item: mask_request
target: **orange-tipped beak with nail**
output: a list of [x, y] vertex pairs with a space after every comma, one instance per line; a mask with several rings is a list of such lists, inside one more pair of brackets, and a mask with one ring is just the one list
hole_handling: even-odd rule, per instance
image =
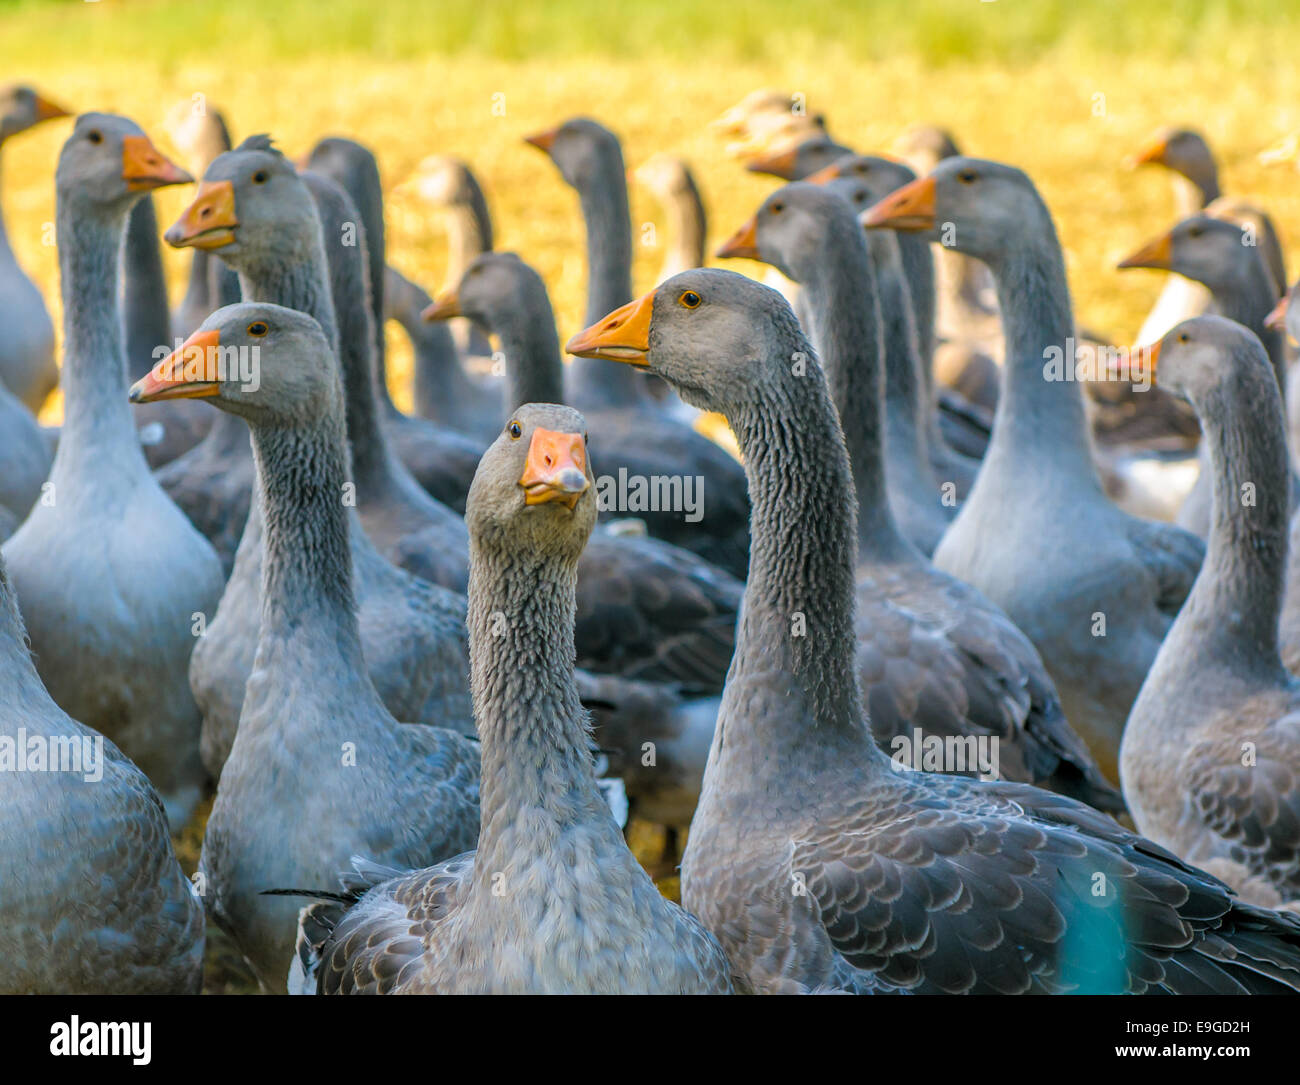
[[207, 181], [200, 183], [196, 198], [164, 235], [168, 244], [178, 248], [193, 247], [205, 250], [215, 250], [235, 242], [235, 229], [239, 226], [233, 183], [228, 180], [211, 182]]
[[524, 141], [532, 145], [549, 154], [559, 131], [558, 127], [524, 137]]
[[570, 339], [565, 348], [567, 353], [578, 357], [599, 358], [627, 363], [640, 367], [648, 366], [649, 336], [655, 292], [651, 292], [621, 307]]
[[865, 228], [887, 228], [902, 231], [919, 231], [933, 229], [936, 217], [936, 183], [932, 177], [922, 177], [905, 185], [886, 196], [859, 216], [859, 221]]
[[128, 136], [123, 138], [122, 165], [122, 179], [126, 181], [128, 190], [134, 192], [149, 191], [175, 184], [192, 183], [194, 177], [161, 154], [146, 136]]
[[1272, 330], [1280, 330], [1285, 328], [1285, 320], [1289, 304], [1289, 295], [1284, 295], [1266, 317], [1264, 323], [1265, 327]]
[[793, 180], [797, 165], [798, 143], [787, 148], [755, 157], [745, 165], [746, 171], [772, 175], [787, 180]]
[[753, 216], [736, 231], [716, 252], [716, 256], [720, 258], [741, 258], [760, 259], [757, 242], [757, 216]]
[[1154, 138], [1142, 147], [1136, 154], [1128, 156], [1124, 161], [1126, 166], [1131, 169], [1148, 164], [1163, 164], [1168, 147], [1168, 138], [1162, 135]]
[[1162, 341], [1158, 340], [1150, 346], [1134, 346], [1123, 349], [1124, 358], [1109, 358], [1106, 364], [1108, 376], [1113, 379], [1138, 383], [1143, 382], [1143, 370], [1154, 384], [1156, 365]]
[[1173, 244], [1172, 233], [1166, 233], [1144, 245], [1117, 264], [1117, 269], [1145, 268], [1170, 270], [1173, 257]]
[[219, 357], [220, 334], [218, 330], [200, 330], [192, 334], [181, 346], [151, 368], [150, 372], [132, 385], [128, 394], [132, 403], [147, 403], [162, 400], [216, 396], [220, 390]]
[[456, 288], [448, 288], [439, 294], [433, 303], [421, 312], [421, 318], [426, 322], [439, 321], [461, 316], [458, 294]]
[[523, 472], [518, 484], [525, 490], [525, 503], [529, 506], [558, 501], [572, 510], [590, 485], [586, 470], [586, 456], [585, 443], [582, 435], [537, 428], [533, 433]]
[[64, 109], [60, 106], [41, 95], [37, 94], [35, 98], [35, 111], [36, 123], [38, 123], [71, 115], [69, 111]]

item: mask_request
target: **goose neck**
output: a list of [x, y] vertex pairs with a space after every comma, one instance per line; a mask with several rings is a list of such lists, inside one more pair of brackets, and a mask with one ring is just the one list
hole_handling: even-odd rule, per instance
[[448, 239], [448, 266], [444, 280], [451, 283], [459, 282], [470, 264], [479, 256], [493, 249], [492, 227], [484, 198], [477, 189], [469, 199], [451, 204], [447, 209], [446, 224]]
[[525, 402], [564, 403], [564, 368], [554, 318], [548, 302], [544, 298], [538, 303], [529, 305], [526, 311], [514, 313], [510, 321], [497, 330], [506, 363], [505, 409], [508, 414]]

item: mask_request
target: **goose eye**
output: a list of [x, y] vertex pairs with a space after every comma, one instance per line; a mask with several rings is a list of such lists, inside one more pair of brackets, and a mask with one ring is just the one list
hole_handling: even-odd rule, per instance
[[781, 202], [776, 202], [771, 204], [769, 210], [771, 214], [777, 214], [783, 211], [785, 205]]
[[254, 184], [264, 184], [268, 179], [268, 173], [262, 169], [253, 174], [251, 179]]
[[700, 305], [702, 300], [699, 294], [690, 290], [686, 290], [679, 297], [679, 303], [688, 309], [692, 309], [696, 308]]
[[963, 170], [957, 175], [960, 182], [964, 184], [973, 184], [977, 179], [977, 173], [972, 170]]
[[513, 440], [517, 440], [521, 437], [523, 432], [521, 424], [516, 420], [512, 420], [507, 427], [507, 431]]
[[1189, 334], [1185, 332], [1178, 335], [1178, 342], [1183, 343], [1187, 343], [1189, 340]]
[[263, 337], [269, 333], [269, 327], [267, 323], [262, 321], [256, 321], [247, 326], [247, 332], [250, 336], [257, 337]]
[[860, 175], [866, 175], [869, 171], [869, 166], [866, 164], [859, 164], [854, 170]]
[[1198, 226], [1189, 228], [1188, 232], [1188, 236], [1192, 238], [1199, 238], [1203, 233], [1203, 229]]
[[103, 136], [101, 132], [97, 130], [92, 130], [87, 133], [87, 138], [91, 143], [100, 144], [103, 142]]

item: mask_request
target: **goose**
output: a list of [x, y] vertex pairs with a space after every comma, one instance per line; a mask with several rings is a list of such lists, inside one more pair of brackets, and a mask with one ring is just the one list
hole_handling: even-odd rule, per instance
[[[682, 868], [682, 904], [716, 935], [743, 983], [757, 992], [1235, 992], [1300, 990], [1300, 920], [1241, 902], [1226, 886], [1083, 804], [1027, 785], [895, 769], [869, 735], [854, 675], [854, 571], [857, 534], [852, 469], [820, 363], [784, 299], [751, 279], [717, 269], [683, 273], [574, 337], [569, 352], [652, 368], [701, 409], [725, 412], [742, 446], [754, 513], [752, 559], [734, 657]], [[789, 364], [795, 351], [808, 360], [801, 376]]]
[[193, 179], [160, 154], [137, 125], [123, 116], [83, 113], [61, 151], [56, 176], [56, 215], [64, 320], [64, 421], [49, 481], [50, 500], [40, 502], [2, 548], [42, 680], [56, 703], [73, 718], [111, 739], [142, 769], [160, 793], [173, 829], [185, 823], [199, 798], [205, 775], [199, 756], [200, 715], [185, 676], [197, 629], [213, 613], [221, 593], [221, 566], [213, 550], [160, 488], [146, 464], [124, 396], [126, 374], [120, 323], [118, 259], [128, 215], [142, 193]]
[[1226, 881], [1246, 900], [1269, 908], [1300, 903], [1300, 682], [1286, 671], [1278, 654], [1278, 618], [1287, 558], [1287, 452], [1281, 395], [1267, 354], [1251, 331], [1221, 316], [1205, 316], [1180, 323], [1156, 345], [1148, 362], [1158, 380], [1191, 399], [1201, 417], [1213, 483], [1213, 516], [1205, 562], [1187, 600], [1166, 637], [1129, 716], [1120, 752], [1123, 788], [1139, 832]]
[[660, 282], [688, 268], [701, 267], [706, 263], [705, 242], [707, 231], [707, 219], [697, 183], [686, 161], [676, 156], [661, 153], [653, 156], [634, 169], [629, 175], [635, 182], [649, 191], [668, 215], [669, 242], [665, 250], [658, 276]]
[[[238, 269], [248, 299], [286, 305], [314, 316], [333, 339], [337, 320], [329, 276], [340, 292], [340, 307], [348, 324], [349, 385], [356, 386], [370, 369], [370, 336], [363, 296], [364, 235], [358, 223], [357, 246], [330, 245], [336, 267], [328, 268], [321, 221], [326, 216], [336, 225], [347, 197], [322, 177], [305, 182], [265, 136], [255, 136], [212, 163], [196, 200], [168, 232], [172, 243], [219, 247], [223, 260]], [[424, 723], [445, 710], [467, 712], [467, 697], [462, 597], [390, 565], [368, 538], [355, 508], [350, 508], [350, 543], [361, 634], [371, 678], [386, 703], [403, 718]], [[253, 664], [260, 621], [264, 523], [255, 507], [248, 515], [218, 613], [196, 648], [190, 671], [191, 684], [203, 710], [202, 752], [209, 769], [216, 773], [230, 751]], [[463, 576], [456, 552], [444, 554], [451, 579]], [[248, 450], [247, 428], [232, 412], [228, 420], [244, 431], [243, 449]], [[357, 487], [357, 506], [367, 496]]]
[[804, 140], [765, 153], [749, 160], [745, 165], [748, 171], [777, 177], [786, 181], [802, 180], [834, 164], [839, 160], [857, 153], [851, 148], [839, 143], [825, 135], [815, 134]]
[[[203, 906], [179, 867], [172, 849], [165, 810], [149, 780], [111, 741], [67, 715], [49, 696], [29, 655], [25, 630], [3, 563], [0, 558], [0, 689], [5, 707], [0, 735], [0, 798], [6, 813], [0, 831], [0, 912], [5, 918], [0, 944], [6, 962], [0, 992], [7, 994], [197, 994], [201, 984], [204, 939]], [[15, 757], [33, 757], [37, 750], [48, 753], [50, 771], [16, 771]]]
[[[0, 213], [0, 326], [6, 330], [0, 340], [0, 383], [32, 412], [38, 411], [59, 380], [54, 356], [54, 330], [40, 292], [19, 266], [8, 240]], [[42, 122], [68, 116], [68, 112], [27, 86], [12, 85], [0, 89], [0, 151], [10, 138]]]
[[709, 124], [716, 135], [731, 138], [725, 149], [735, 157], [746, 158], [786, 144], [796, 143], [811, 136], [823, 135], [827, 132], [823, 115], [808, 113], [803, 95], [758, 88]]
[[572, 668], [577, 561], [597, 519], [594, 479], [585, 449], [583, 416], [571, 409], [548, 404], [521, 405], [482, 459], [467, 502], [472, 554], [469, 599], [473, 690], [482, 754], [482, 821], [475, 849], [423, 870], [382, 869], [368, 856], [344, 876], [345, 899], [309, 905], [299, 919], [296, 990], [328, 994], [462, 993], [717, 994], [732, 992], [731, 968], [717, 940], [681, 908], [665, 899], [630, 853], [598, 790], [588, 749], [589, 729]]
[[500, 379], [483, 379], [473, 376], [462, 366], [455, 339], [444, 322], [424, 322], [421, 314], [435, 302], [424, 289], [390, 266], [386, 268], [385, 295], [386, 316], [397, 321], [410, 338], [414, 354], [413, 402], [417, 414], [443, 426], [459, 430], [480, 441], [493, 439], [501, 424], [503, 391]]
[[53, 458], [50, 444], [35, 417], [25, 404], [0, 383], [0, 464], [4, 465], [0, 473], [0, 542], [9, 537], [27, 515], [42, 494]]
[[[1173, 228], [1134, 251], [1117, 266], [1122, 269], [1139, 268], [1164, 269], [1199, 283], [1208, 290], [1216, 312], [1250, 329], [1263, 342], [1280, 389], [1286, 389], [1285, 337], [1280, 330], [1267, 328], [1265, 321], [1277, 303], [1277, 295], [1261, 249], [1248, 243], [1249, 238], [1238, 225], [1198, 213], [1180, 221]], [[1199, 476], [1177, 513], [1176, 523], [1205, 539], [1210, 532], [1213, 482], [1208, 445], [1202, 441]], [[1293, 509], [1300, 498], [1300, 481], [1291, 467], [1287, 482]]]
[[1036, 646], [1059, 692], [1066, 717], [1085, 740], [1108, 778], [1114, 781], [1121, 729], [1148, 669], [1199, 568], [1204, 546], [1193, 534], [1171, 525], [1141, 520], [1122, 512], [1107, 499], [1096, 472], [1078, 383], [1054, 378], [1053, 357], [1064, 367], [1074, 328], [1062, 254], [1050, 213], [1028, 176], [1011, 166], [961, 156], [943, 160], [931, 174], [897, 190], [861, 216], [864, 226], [917, 232], [934, 239], [940, 223], [954, 223], [956, 248], [987, 263], [995, 276], [1008, 347], [1004, 381], [990, 445], [973, 488], [933, 556], [935, 566], [977, 588], [1004, 611]]
[[[1275, 298], [1286, 290], [1285, 268], [1280, 243], [1270, 217], [1248, 201], [1222, 198], [1217, 164], [1205, 137], [1193, 129], [1165, 127], [1156, 131], [1135, 154], [1125, 160], [1129, 169], [1152, 164], [1162, 166], [1172, 173], [1176, 210], [1181, 221], [1204, 210], [1212, 216], [1242, 225], [1249, 223], [1255, 232], [1273, 284]], [[1211, 301], [1210, 290], [1201, 282], [1184, 278], [1171, 278], [1144, 321], [1136, 342], [1148, 344], [1160, 339], [1175, 323], [1206, 311]]]
[[[1282, 661], [1290, 672], [1300, 674], [1300, 563], [1300, 512], [1291, 518], [1287, 551], [1288, 561], [1279, 626], [1279, 643]], [[1270, 330], [1284, 330], [1289, 340], [1288, 347], [1300, 340], [1300, 308], [1292, 305], [1298, 286], [1293, 286], [1267, 317], [1265, 323]]]
[[[494, 228], [483, 189], [468, 163], [451, 155], [435, 154], [422, 159], [413, 174], [402, 186], [413, 190], [425, 204], [441, 211], [447, 238], [447, 263], [443, 277], [447, 283], [457, 283], [472, 260], [494, 248]], [[490, 342], [467, 321], [454, 321], [448, 326], [461, 355], [485, 357], [491, 354]], [[417, 365], [417, 382], [420, 371]]]
[[[387, 384], [384, 314], [385, 252], [383, 198], [377, 162], [373, 153], [356, 141], [332, 136], [319, 142], [308, 155], [307, 168], [339, 185], [355, 204], [367, 243], [367, 272], [377, 379], [373, 382], [379, 415], [388, 443], [406, 470], [434, 499], [458, 515], [463, 513], [465, 497], [484, 445], [466, 435], [401, 412], [392, 401]], [[456, 545], [458, 557], [466, 545], [462, 538]]]
[[[645, 379], [634, 373], [613, 373], [580, 359], [568, 367], [566, 400], [584, 412], [600, 411], [605, 420], [606, 441], [621, 449], [675, 450], [675, 470], [655, 472], [700, 480], [706, 495], [704, 520], [687, 526], [679, 513], [642, 515], [650, 534], [691, 550], [737, 577], [743, 577], [746, 565], [748, 508], [740, 465], [721, 448], [655, 402], [647, 392]], [[574, 118], [551, 130], [529, 136], [526, 140], [549, 156], [566, 182], [578, 192], [586, 227], [588, 282], [586, 309], [588, 323], [631, 298], [631, 233], [623, 158], [617, 136], [589, 118]], [[614, 434], [616, 412], [621, 412], [621, 434]]]
[[[342, 384], [327, 335], [310, 315], [273, 304], [242, 303], [211, 314], [189, 341], [129, 390], [134, 403], [200, 396], [218, 408], [239, 414], [250, 426], [257, 464], [263, 547], [260, 635], [234, 742], [223, 770], [203, 842], [199, 868], [206, 880], [209, 915], [236, 943], [266, 989], [284, 992], [296, 936], [292, 901], [262, 893], [287, 886], [324, 884], [359, 851], [380, 862], [422, 865], [459, 854], [474, 843], [478, 824], [478, 753], [475, 743], [446, 727], [401, 725], [391, 716], [368, 676], [356, 613], [347, 510], [338, 497], [348, 473]], [[256, 390], [215, 367], [212, 347], [248, 351], [255, 346], [265, 358]]]
[[1032, 644], [998, 608], [974, 589], [930, 566], [904, 529], [888, 482], [895, 445], [889, 424], [888, 361], [881, 358], [880, 329], [886, 310], [910, 314], [909, 303], [880, 291], [853, 204], [829, 189], [798, 182], [774, 191], [738, 235], [750, 256], [772, 263], [803, 287], [812, 319], [813, 336], [844, 430], [860, 512], [857, 546], [857, 671], [877, 741], [887, 748], [899, 735], [988, 736], [998, 736], [1003, 778], [1049, 786], [1109, 810], [1122, 809], [1122, 802], [1064, 718], [1053, 684]]
[[[655, 538], [595, 533], [579, 565], [576, 630], [579, 664], [587, 670], [659, 681], [676, 681], [720, 691], [730, 657], [741, 583], [690, 551]], [[538, 272], [514, 254], [493, 252], [472, 261], [455, 290], [445, 291], [426, 315], [436, 321], [462, 315], [499, 339], [506, 368], [505, 415], [526, 402], [564, 402], [564, 371], [554, 318], [545, 285]], [[598, 496], [613, 491], [612, 483], [621, 471], [639, 478], [671, 470], [672, 448], [665, 447], [656, 458], [625, 448], [621, 415], [592, 410], [585, 415], [591, 447], [608, 452], [597, 480]], [[683, 531], [697, 527], [685, 513]]]

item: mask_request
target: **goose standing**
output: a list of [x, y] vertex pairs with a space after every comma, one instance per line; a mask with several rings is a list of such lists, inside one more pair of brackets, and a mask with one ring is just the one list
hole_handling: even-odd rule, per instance
[[[0, 382], [33, 412], [38, 411], [59, 380], [54, 355], [54, 330], [40, 291], [22, 271], [10, 246], [0, 212], [0, 326], [5, 329], [0, 341]], [[0, 89], [0, 150], [11, 137], [45, 121], [68, 116], [68, 112], [26, 86], [13, 85]]]
[[[871, 739], [853, 672], [855, 513], [850, 459], [817, 358], [783, 299], [758, 283], [726, 271], [685, 272], [573, 338], [569, 352], [650, 367], [701, 408], [725, 413], [742, 446], [754, 510], [752, 561], [733, 661], [682, 870], [683, 903], [716, 934], [741, 978], [759, 993], [813, 991], [1022, 993], [1063, 991], [1200, 992], [1300, 991], [1300, 921], [1238, 901], [1225, 886], [1082, 804], [1022, 784], [990, 783], [931, 773], [897, 772]], [[803, 375], [794, 375], [789, 360], [797, 350], [809, 360]], [[1105, 874], [1106, 896], [1096, 896], [1097, 873]], [[1078, 954], [1081, 939], [1097, 951]]]
[[160, 154], [134, 122], [111, 114], [82, 114], [60, 155], [56, 178], [58, 239], [64, 319], [65, 418], [49, 482], [51, 501], [40, 503], [3, 548], [43, 682], [66, 713], [116, 742], [160, 790], [173, 828], [183, 825], [198, 800], [204, 775], [198, 749], [200, 716], [185, 676], [198, 625], [213, 613], [221, 593], [221, 568], [214, 552], [160, 488], [145, 461], [123, 393], [126, 375], [118, 298], [118, 259], [129, 210], [145, 191], [193, 180]]
[[1158, 381], [1191, 398], [1202, 421], [1213, 484], [1213, 516], [1205, 562], [1146, 679], [1125, 728], [1120, 760], [1124, 787], [1139, 832], [1222, 878], [1247, 900], [1271, 908], [1300, 900], [1300, 682], [1286, 672], [1278, 653], [1278, 618], [1287, 558], [1288, 458], [1280, 390], [1271, 375], [1272, 365], [1255, 337], [1241, 326], [1215, 315], [1179, 323], [1154, 349], [1150, 361]]
[[[1199, 213], [1182, 220], [1166, 233], [1150, 241], [1121, 262], [1119, 268], [1151, 268], [1171, 271], [1205, 286], [1217, 313], [1248, 328], [1264, 345], [1280, 389], [1286, 389], [1285, 335], [1266, 326], [1266, 319], [1277, 304], [1277, 294], [1263, 255], [1238, 225]], [[1202, 441], [1198, 478], [1178, 511], [1176, 523], [1204, 539], [1210, 531], [1213, 490], [1213, 480], [1208, 443]], [[1300, 494], [1300, 481], [1292, 468], [1287, 475], [1291, 506], [1296, 507]]]
[[[311, 196], [333, 190], [334, 223], [344, 194], [322, 178], [316, 178], [312, 191], [265, 136], [255, 136], [212, 163], [196, 200], [169, 232], [172, 243], [219, 248], [223, 260], [238, 269], [248, 298], [282, 304], [313, 316], [333, 339], [336, 322], [321, 223], [323, 213]], [[350, 543], [362, 641], [372, 680], [386, 702], [401, 718], [416, 721], [468, 719], [468, 703], [462, 599], [391, 565], [369, 540], [354, 509], [350, 509]], [[247, 519], [217, 616], [195, 650], [190, 679], [203, 710], [203, 756], [211, 772], [218, 772], [234, 740], [247, 680], [252, 670], [260, 620], [264, 525], [254, 506]], [[336, 284], [347, 303], [350, 384], [371, 370], [361, 265], [365, 257], [359, 247], [334, 244]], [[465, 566], [452, 551], [444, 556], [453, 576]], [[247, 428], [233, 413], [222, 419], [242, 430], [247, 451]]]
[[[691, 550], [735, 576], [743, 577], [747, 561], [747, 504], [740, 465], [722, 449], [654, 402], [646, 389], [646, 380], [635, 373], [620, 373], [579, 358], [567, 369], [567, 401], [585, 412], [600, 411], [607, 420], [612, 441], [617, 411], [622, 431], [615, 444], [620, 448], [649, 448], [675, 451], [674, 471], [662, 470], [658, 474], [675, 474], [685, 480], [701, 479], [705, 495], [705, 518], [697, 524], [686, 524], [680, 512], [642, 515], [651, 534]], [[526, 139], [549, 156], [566, 182], [578, 192], [586, 228], [588, 284], [586, 310], [588, 323], [631, 298], [631, 232], [623, 157], [617, 137], [590, 118], [577, 118]]]
[[[133, 402], [202, 396], [219, 408], [240, 414], [252, 430], [264, 539], [260, 636], [237, 731], [206, 828], [200, 867], [207, 881], [209, 914], [235, 941], [266, 989], [284, 992], [294, 944], [296, 907], [286, 898], [264, 895], [263, 890], [326, 884], [359, 851], [387, 863], [421, 865], [457, 854], [473, 845], [478, 823], [478, 752], [473, 742], [442, 727], [401, 725], [388, 713], [367, 674], [353, 591], [349, 514], [338, 497], [348, 474], [343, 395], [337, 364], [321, 326], [307, 314], [270, 304], [242, 304], [214, 312], [184, 346], [130, 389]], [[193, 351], [219, 347], [261, 352], [260, 383], [256, 389], [192, 361]]]
[[[886, 368], [894, 362], [881, 359], [880, 329], [885, 309], [853, 205], [829, 189], [796, 182], [775, 191], [738, 235], [751, 256], [773, 264], [804, 287], [818, 352], [845, 435], [859, 508], [857, 548], [857, 670], [876, 740], [886, 748], [901, 735], [998, 736], [1001, 777], [1048, 786], [1105, 809], [1120, 810], [1122, 803], [1062, 714], [1056, 692], [1033, 646], [1006, 616], [976, 590], [931, 567], [895, 520], [888, 479], [895, 444], [890, 441]], [[904, 299], [887, 299], [894, 312], [910, 313]]]
[[300, 923], [301, 989], [329, 993], [730, 993], [730, 965], [717, 942], [695, 919], [662, 896], [629, 852], [597, 786], [588, 746], [590, 733], [575, 681], [573, 632], [578, 558], [597, 518], [594, 481], [585, 451], [583, 416], [563, 406], [530, 404], [520, 407], [482, 460], [467, 503], [472, 552], [469, 604], [475, 716], [482, 744], [482, 825], [475, 850], [428, 869], [405, 873], [354, 860], [355, 873], [343, 879], [355, 904], [323, 903], [305, 908]]
[[935, 566], [975, 586], [1006, 612], [1038, 649], [1058, 689], [1066, 717], [1085, 740], [1108, 777], [1114, 781], [1122, 726], [1153, 659], [1198, 570], [1204, 547], [1194, 535], [1169, 525], [1140, 520], [1120, 511], [1104, 495], [1094, 462], [1078, 383], [1057, 377], [1051, 359], [1068, 379], [1073, 322], [1063, 259], [1050, 213], [1026, 174], [1010, 166], [968, 158], [951, 158], [864, 213], [863, 225], [938, 234], [937, 223], [954, 223], [957, 248], [986, 262], [996, 278], [1007, 346], [1003, 385], [991, 442], [973, 488], [935, 554]]
[[[32, 663], [20, 614], [0, 559], [0, 696], [5, 706], [0, 731], [0, 801], [6, 814], [0, 826], [0, 949], [6, 962], [0, 990], [7, 994], [195, 994], [201, 985], [204, 942], [203, 907], [175, 860], [163, 806], [147, 778], [110, 741], [67, 715], [51, 700]], [[27, 759], [36, 744], [50, 751], [50, 768], [58, 766], [59, 751], [90, 754], [57, 771], [15, 771], [14, 754]]]

